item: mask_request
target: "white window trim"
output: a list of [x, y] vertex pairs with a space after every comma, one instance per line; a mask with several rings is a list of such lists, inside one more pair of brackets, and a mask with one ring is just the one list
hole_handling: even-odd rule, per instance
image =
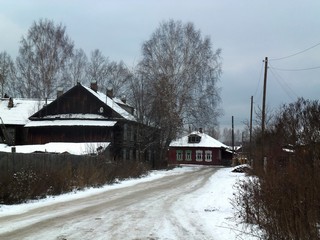
[[212, 162], [212, 150], [206, 150], [205, 153], [205, 161], [208, 162]]
[[183, 151], [181, 150], [176, 150], [176, 160], [179, 161], [183, 161]]
[[[200, 162], [203, 161], [203, 151], [201, 150], [196, 150], [196, 161]], [[200, 156], [201, 156], [201, 159], [197, 157]]]
[[[186, 150], [185, 153], [185, 160], [188, 161], [192, 161], [192, 150]], [[187, 154], [190, 153], [190, 155]]]

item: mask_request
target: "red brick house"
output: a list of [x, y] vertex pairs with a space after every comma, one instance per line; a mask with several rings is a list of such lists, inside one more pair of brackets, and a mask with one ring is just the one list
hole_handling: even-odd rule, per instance
[[189, 134], [188, 135], [171, 142], [169, 146], [168, 157], [168, 164], [187, 164], [210, 165], [230, 165], [232, 158], [232, 152], [229, 147], [208, 135], [204, 133], [200, 130], [201, 131], [196, 131]]

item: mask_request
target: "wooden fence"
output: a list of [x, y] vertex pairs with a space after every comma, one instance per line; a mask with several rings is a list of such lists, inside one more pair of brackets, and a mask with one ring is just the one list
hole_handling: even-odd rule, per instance
[[28, 154], [20, 153], [12, 153], [0, 152], [0, 178], [6, 175], [23, 170], [35, 170], [44, 172], [53, 171], [57, 171], [63, 169], [67, 167], [73, 169], [77, 169], [80, 165], [84, 168], [89, 168], [93, 166], [97, 166], [107, 163], [106, 156], [102, 155], [97, 155], [93, 156], [83, 155], [60, 154], [40, 153], [32, 153]]

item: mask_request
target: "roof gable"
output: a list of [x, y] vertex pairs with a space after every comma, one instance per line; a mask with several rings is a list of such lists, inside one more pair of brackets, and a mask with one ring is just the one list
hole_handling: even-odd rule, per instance
[[90, 88], [83, 86], [85, 89], [97, 98], [103, 103], [105, 104], [112, 109], [122, 117], [128, 120], [135, 121], [136, 121], [135, 117], [131, 114], [129, 113], [118, 104], [116, 100], [110, 98], [105, 94], [98, 91], [96, 92]]
[[39, 111], [30, 117], [31, 120], [42, 118], [54, 119], [58, 118], [69, 119], [124, 119], [135, 121], [134, 116], [130, 114], [119, 106], [116, 102], [111, 99], [101, 92], [97, 92], [78, 83], [78, 84], [59, 97], [51, 103], [44, 107]]

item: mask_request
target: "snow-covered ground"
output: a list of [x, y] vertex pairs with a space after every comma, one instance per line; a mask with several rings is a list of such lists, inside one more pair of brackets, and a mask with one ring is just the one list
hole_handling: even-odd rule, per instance
[[[172, 202], [170, 208], [171, 214], [175, 219], [179, 219], [179, 225], [188, 228], [188, 231], [203, 232], [203, 235], [193, 234], [199, 239], [231, 240], [236, 239], [254, 239], [253, 237], [243, 234], [243, 225], [235, 223], [232, 206], [230, 202], [233, 196], [234, 190], [233, 186], [239, 180], [245, 178], [244, 173], [231, 173], [232, 168], [219, 168], [216, 172], [205, 170], [204, 174], [209, 174], [200, 188], [185, 193]], [[112, 185], [107, 185], [101, 188], [92, 188], [55, 197], [49, 197], [45, 199], [24, 204], [8, 206], [9, 205], [0, 205], [0, 236], [9, 231], [24, 229], [29, 225], [23, 221], [9, 222], [16, 215], [21, 215], [28, 219], [28, 212], [34, 209], [40, 209], [58, 204], [93, 196], [119, 189], [135, 188], [144, 183], [153, 182], [158, 179], [162, 179], [167, 182], [171, 176], [180, 176], [197, 171], [201, 168], [206, 168], [208, 167], [190, 166], [184, 166], [168, 171], [152, 171], [148, 176], [138, 179], [131, 179]], [[156, 228], [157, 233], [156, 236], [151, 235], [146, 238], [137, 238], [130, 234], [130, 231], [136, 231], [134, 227], [128, 228], [127, 236], [133, 236], [125, 239], [181, 239], [182, 231], [178, 237], [172, 231], [172, 227], [168, 226], [168, 222], [164, 222], [163, 226]], [[91, 229], [99, 229], [102, 227], [98, 223], [103, 217], [103, 211], [93, 219], [81, 219], [82, 223]], [[44, 235], [47, 239], [77, 239], [61, 236], [57, 238], [53, 231], [49, 231]], [[106, 232], [95, 231], [94, 235], [94, 239], [114, 239], [112, 238], [106, 238]], [[78, 222], [75, 224], [68, 224], [68, 231], [80, 232]], [[153, 202], [156, 198], [150, 198], [149, 203], [142, 204], [154, 206]], [[38, 217], [46, 220], [45, 211]], [[130, 210], [120, 214], [124, 215], [129, 214]], [[149, 227], [154, 230], [151, 222]], [[8, 220], [7, 224], [1, 220]], [[161, 214], [161, 209], [156, 210]], [[156, 218], [161, 216], [153, 216]]]

